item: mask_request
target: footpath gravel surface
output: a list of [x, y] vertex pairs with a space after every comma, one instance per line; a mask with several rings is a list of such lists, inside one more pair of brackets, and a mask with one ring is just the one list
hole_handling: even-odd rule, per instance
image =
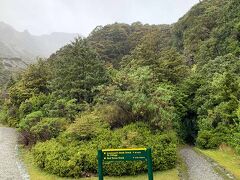
[[23, 165], [19, 160], [17, 157], [17, 134], [15, 130], [11, 128], [1, 127], [0, 128], [0, 180], [28, 180], [29, 178]]
[[181, 155], [185, 161], [187, 165], [188, 169], [189, 176], [189, 180], [223, 180], [223, 178], [218, 174], [214, 171], [213, 165], [209, 162], [202, 156], [197, 153], [190, 147], [186, 147], [182, 149], [181, 148], [180, 153]]

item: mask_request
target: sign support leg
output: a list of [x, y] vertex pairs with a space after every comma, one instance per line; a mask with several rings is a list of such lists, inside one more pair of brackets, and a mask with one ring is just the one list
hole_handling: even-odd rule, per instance
[[153, 180], [153, 174], [152, 163], [151, 148], [148, 148], [147, 151], [147, 157], [148, 171], [148, 178], [149, 180]]
[[98, 150], [98, 174], [99, 180], [103, 180], [103, 166], [102, 168], [103, 162], [103, 157], [102, 150]]

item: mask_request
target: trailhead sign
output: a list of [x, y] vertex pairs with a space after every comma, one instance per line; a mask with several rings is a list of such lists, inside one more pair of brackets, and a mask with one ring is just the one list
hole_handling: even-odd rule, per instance
[[132, 149], [108, 149], [98, 150], [98, 172], [99, 180], [103, 180], [103, 163], [104, 161], [108, 162], [125, 161], [146, 161], [148, 165], [148, 178], [149, 180], [153, 180], [153, 176], [152, 163], [151, 149], [149, 148], [134, 148]]
[[142, 160], [146, 160], [147, 154], [146, 149], [144, 148], [141, 148], [137, 149], [118, 149], [114, 150], [108, 149], [102, 150], [103, 154], [103, 157], [104, 161], [127, 161]]

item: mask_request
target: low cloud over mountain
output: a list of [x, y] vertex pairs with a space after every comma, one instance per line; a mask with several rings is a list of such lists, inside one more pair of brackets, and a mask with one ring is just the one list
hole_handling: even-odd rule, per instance
[[26, 63], [30, 63], [34, 62], [37, 56], [43, 57], [47, 57], [61, 47], [66, 44], [73, 40], [74, 38], [78, 36], [78, 34], [74, 34], [57, 32], [52, 33], [48, 35], [44, 35], [38, 36], [32, 35], [26, 30], [23, 32], [16, 31], [14, 28], [7, 24], [3, 22], [0, 22], [0, 58], [20, 58], [26, 62]]

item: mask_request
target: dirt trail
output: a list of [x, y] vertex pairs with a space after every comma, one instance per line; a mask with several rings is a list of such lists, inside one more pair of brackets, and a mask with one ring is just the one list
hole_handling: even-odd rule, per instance
[[214, 170], [214, 169], [213, 165], [209, 162], [202, 156], [197, 153], [190, 147], [186, 147], [182, 149], [181, 149], [180, 153], [183, 158], [185, 161], [188, 167], [189, 179], [192, 180], [223, 180], [223, 178], [218, 174]]
[[11, 128], [1, 127], [0, 128], [0, 180], [28, 180], [29, 178], [23, 165], [19, 160], [17, 157], [17, 134], [15, 130]]

